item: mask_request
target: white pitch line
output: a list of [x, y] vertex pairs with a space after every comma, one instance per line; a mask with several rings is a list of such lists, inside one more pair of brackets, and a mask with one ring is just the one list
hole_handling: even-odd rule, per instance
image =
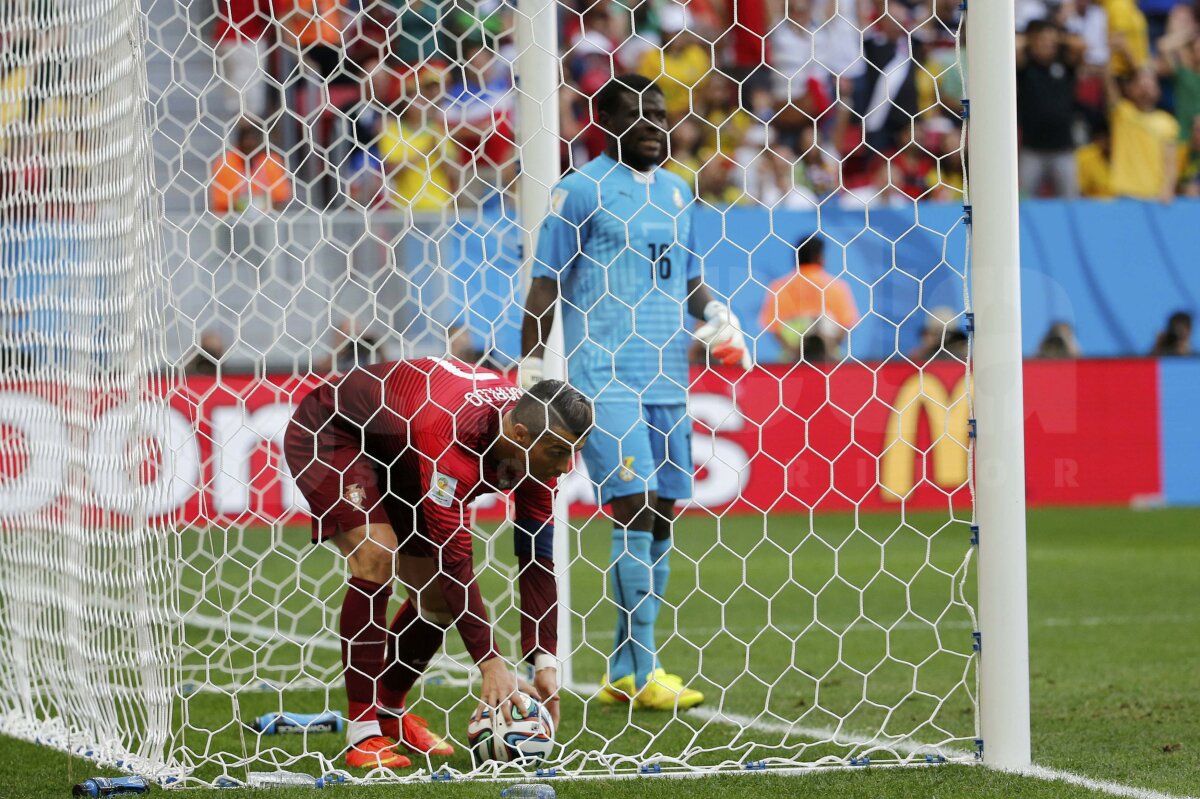
[[325, 637], [316, 637], [326, 632], [314, 633], [312, 638], [302, 639], [269, 627], [252, 623], [235, 621], [195, 614], [183, 615], [185, 625], [201, 629], [237, 633], [265, 641], [280, 640], [290, 644], [322, 650], [340, 652], [340, 644]]
[[[717, 709], [696, 706], [687, 712], [687, 719], [697, 718], [707, 721], [735, 726], [744, 730], [751, 729], [760, 732], [787, 735], [798, 735], [837, 745], [885, 746], [904, 755], [920, 754], [941, 755], [948, 757], [967, 757], [973, 754], [970, 750], [941, 747], [934, 744], [921, 744], [903, 740], [894, 741], [876, 736], [871, 737], [850, 735], [830, 727], [807, 727], [794, 723], [766, 720], [747, 715], [727, 712]], [[586, 696], [597, 694], [601, 686], [589, 683], [571, 685], [573, 690]]]
[[[305, 639], [259, 624], [220, 619], [197, 614], [184, 616], [185, 623], [196, 628], [233, 632], [265, 640], [279, 639], [292, 644], [330, 651], [340, 651], [340, 645], [319, 636], [326, 631], [313, 632], [314, 638]], [[1200, 618], [1193, 614], [1151, 614], [1139, 616], [1052, 617], [1031, 621], [1031, 627], [1046, 627], [1152, 625], [1190, 623]], [[685, 626], [676, 629], [675, 633], [682, 635], [709, 635], [727, 630], [723, 626]], [[931, 624], [915, 622], [901, 622], [892, 626], [890, 630], [929, 630]], [[935, 625], [940, 629], [967, 629], [972, 625], [965, 621], [945, 621]], [[612, 637], [616, 630], [591, 628], [587, 632], [588, 639]], [[789, 625], [773, 628], [785, 633], [792, 632], [799, 633], [807, 629]], [[868, 625], [858, 625], [848, 633], [878, 631], [875, 627]]]
[[[717, 709], [699, 707], [690, 710], [688, 716], [767, 733], [805, 736], [844, 745], [885, 745], [902, 754], [941, 754], [949, 758], [967, 755], [967, 751], [905, 741], [891, 742], [877, 738], [838, 736], [838, 731], [831, 728], [804, 727], [799, 725], [766, 720], [735, 713], [727, 713]], [[1200, 799], [1186, 795], [1181, 796], [1092, 778], [1066, 771], [1035, 765], [1025, 768], [1000, 770], [1042, 780], [1063, 782], [1110, 795], [1138, 799]], [[263, 640], [282, 639], [290, 643], [328, 651], [340, 651], [340, 645], [324, 638], [299, 639], [274, 629], [251, 623], [231, 621], [198, 615], [184, 616], [185, 624], [203, 629], [234, 632]], [[1104, 624], [1155, 623], [1159, 620], [1191, 620], [1195, 617], [1165, 615], [1160, 616], [1134, 617], [1090, 617], [1071, 619], [1043, 619], [1042, 626], [1065, 626], [1069, 623], [1095, 627]], [[574, 689], [586, 695], [598, 692], [599, 684], [575, 684]]]
[[1132, 799], [1195, 799], [1197, 797], [1168, 794], [1149, 789], [1096, 779], [1066, 771], [1036, 765], [1025, 768], [1003, 769], [996, 770], [1044, 780], [1062, 782], [1115, 796], [1128, 797]]

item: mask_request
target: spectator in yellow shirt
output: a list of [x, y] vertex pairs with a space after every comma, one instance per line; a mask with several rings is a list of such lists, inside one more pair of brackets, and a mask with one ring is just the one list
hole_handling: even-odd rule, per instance
[[1154, 71], [1145, 67], [1123, 81], [1123, 89], [1119, 95], [1115, 86], [1110, 86], [1111, 176], [1113, 193], [1117, 196], [1160, 200], [1168, 203], [1174, 196], [1179, 169], [1178, 146], [1178, 123], [1171, 114], [1156, 107], [1161, 92]]
[[433, 70], [428, 70], [408, 86], [410, 100], [399, 115], [389, 115], [385, 118], [380, 136], [379, 152], [390, 178], [396, 204], [414, 211], [435, 211], [443, 209], [451, 203], [457, 187], [456, 174], [456, 149], [448, 133], [444, 111], [435, 105], [432, 96], [440, 85], [440, 78]]
[[1150, 50], [1147, 19], [1134, 0], [1106, 0], [1105, 7], [1108, 19], [1111, 56], [1109, 64], [1112, 75], [1125, 75], [1148, 65]]
[[708, 49], [702, 46], [689, 30], [690, 14], [684, 7], [674, 4], [669, 4], [660, 11], [660, 26], [664, 44], [661, 50], [653, 47], [644, 54], [638, 66], [637, 72], [654, 81], [662, 89], [669, 118], [672, 123], [693, 110], [693, 96], [702, 80], [710, 73], [712, 65]]

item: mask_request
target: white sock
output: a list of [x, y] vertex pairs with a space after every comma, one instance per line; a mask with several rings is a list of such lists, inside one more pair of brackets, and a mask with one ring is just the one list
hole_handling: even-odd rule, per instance
[[347, 725], [347, 737], [348, 743], [352, 746], [373, 737], [381, 737], [382, 735], [378, 720], [370, 720], [368, 721], [349, 721]]

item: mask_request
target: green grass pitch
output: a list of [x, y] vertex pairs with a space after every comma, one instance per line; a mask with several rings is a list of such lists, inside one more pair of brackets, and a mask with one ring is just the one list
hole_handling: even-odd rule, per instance
[[[669, 600], [677, 606], [679, 634], [667, 640], [663, 656], [672, 669], [687, 674], [702, 660], [709, 695], [724, 684], [724, 711], [752, 715], [767, 707], [808, 727], [826, 727], [845, 714], [848, 729], [913, 730], [914, 721], [928, 719], [913, 738], [925, 742], [972, 736], [968, 686], [975, 677], [965, 668], [970, 618], [948, 595], [965, 551], [966, 526], [930, 514], [910, 518], [907, 526], [891, 515], [819, 515], [810, 530], [808, 517], [772, 516], [767, 540], [760, 519], [713, 521], [690, 516], [680, 526]], [[1034, 759], [1041, 765], [1172, 794], [1195, 794], [1200, 781], [1200, 668], [1200, 510], [1071, 510], [1033, 510], [1029, 516], [1030, 622]], [[681, 780], [557, 782], [564, 799], [631, 794], [674, 797], [697, 791], [718, 795], [959, 796], [1098, 796], [1088, 789], [954, 765], [915, 769], [847, 768], [796, 777], [761, 774]], [[217, 530], [196, 534], [183, 579], [214, 610], [237, 600], [239, 616], [264, 627], [291, 626], [299, 636], [334, 624], [340, 597], [331, 553], [303, 547], [305, 529], [284, 530], [285, 551], [303, 553], [301, 565], [245, 544], [218, 573], [204, 555], [224, 545]], [[576, 750], [604, 749], [636, 756], [692, 747], [697, 763], [788, 754], [806, 759], [847, 753], [849, 749], [777, 733], [730, 741], [732, 727], [680, 717], [636, 715], [572, 699], [565, 701], [559, 741]], [[334, 646], [267, 645], [243, 634], [237, 647], [222, 647], [222, 631], [194, 627], [188, 637], [222, 674], [270, 674], [277, 685], [298, 670], [327, 679], [337, 668]], [[587, 606], [584, 598], [599, 597], [608, 537], [599, 525], [580, 531], [581, 558], [572, 569], [574, 607], [585, 616], [574, 632], [586, 645], [576, 660], [576, 680], [597, 682], [613, 624], [610, 605]], [[99, 772], [90, 764], [27, 744], [0, 738], [0, 796], [66, 797], [71, 781]], [[186, 743], [194, 751], [241, 754], [229, 696], [205, 692], [188, 697]], [[418, 709], [460, 737], [471, 706], [460, 688], [426, 686]], [[494, 783], [333, 788], [334, 793], [407, 794], [415, 789], [448, 797], [498, 796]], [[329, 691], [285, 687], [282, 700], [289, 710], [304, 712], [343, 702], [338, 685]], [[279, 708], [280, 690], [244, 690], [237, 695], [242, 718]], [[341, 736], [311, 736], [308, 746], [336, 753]], [[300, 740], [261, 738], [263, 749], [297, 750]], [[485, 595], [504, 591], [503, 574], [485, 571]], [[863, 696], [899, 706], [888, 720]], [[893, 628], [887, 635], [858, 618], [860, 597], [864, 615]], [[188, 792], [188, 796], [252, 796], [251, 791]], [[255, 585], [249, 594], [216, 589], [221, 586]], [[941, 692], [943, 701], [932, 714], [927, 695]], [[270, 792], [279, 797], [311, 795], [302, 790]], [[916, 674], [904, 664], [924, 657]], [[246, 745], [254, 752], [259, 740], [250, 733]], [[504, 554], [509, 546], [505, 535], [495, 549]], [[930, 647], [931, 635], [944, 636], [943, 644]], [[944, 527], [931, 541], [920, 534]]]

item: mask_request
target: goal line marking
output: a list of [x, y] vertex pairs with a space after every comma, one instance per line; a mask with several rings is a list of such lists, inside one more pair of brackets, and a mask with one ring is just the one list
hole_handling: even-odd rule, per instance
[[1010, 769], [997, 769], [1001, 771], [1048, 781], [1062, 782], [1115, 796], [1128, 797], [1132, 799], [1198, 799], [1194, 796], [1169, 794], [1149, 789], [1109, 781], [1095, 779], [1071, 772], [1043, 766], [1034, 765], [1029, 767]]

